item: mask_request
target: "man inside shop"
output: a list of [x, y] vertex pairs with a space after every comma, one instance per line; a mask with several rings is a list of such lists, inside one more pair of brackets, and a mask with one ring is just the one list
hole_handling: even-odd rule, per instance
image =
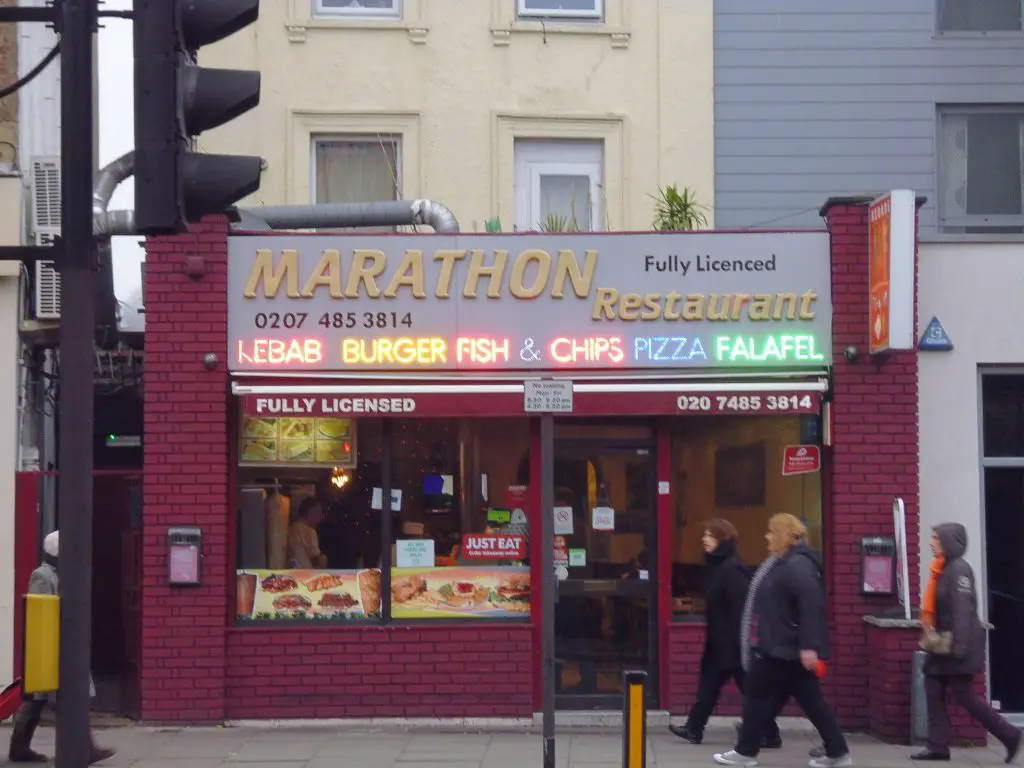
[[301, 502], [295, 519], [288, 528], [287, 550], [288, 567], [296, 569], [321, 569], [327, 567], [327, 558], [320, 552], [319, 539], [316, 528], [323, 518], [322, 505], [316, 498], [308, 497]]

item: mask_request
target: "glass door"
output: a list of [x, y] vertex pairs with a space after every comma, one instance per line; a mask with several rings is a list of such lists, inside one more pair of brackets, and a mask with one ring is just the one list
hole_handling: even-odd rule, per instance
[[622, 674], [624, 670], [647, 670], [649, 705], [656, 703], [656, 570], [655, 561], [656, 488], [653, 444], [559, 440], [555, 444], [555, 537], [553, 542], [557, 590], [555, 619], [556, 707], [565, 710], [619, 709], [622, 704]]

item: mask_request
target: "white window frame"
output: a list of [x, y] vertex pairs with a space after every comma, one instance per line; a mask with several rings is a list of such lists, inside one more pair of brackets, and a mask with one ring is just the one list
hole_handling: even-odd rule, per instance
[[313, 16], [319, 18], [328, 18], [393, 19], [402, 17], [402, 0], [391, 0], [392, 6], [390, 10], [374, 8], [347, 8], [325, 7], [323, 0], [313, 0]]
[[[524, 0], [517, 0], [517, 17], [524, 19], [545, 19], [549, 18], [562, 19], [576, 19], [592, 21], [601, 21], [604, 16], [604, 0], [594, 0], [594, 11], [578, 10], [570, 10], [554, 8], [548, 10], [527, 8]], [[551, 0], [552, 5], [556, 5], [558, 0]]]
[[[949, 163], [942, 153], [943, 121], [952, 117], [985, 114], [1017, 115], [1022, 120], [1022, 167], [1020, 171], [1020, 182], [1024, 188], [1024, 105], [1016, 104], [990, 104], [981, 106], [939, 105], [937, 111], [936, 134], [937, 138], [935, 155], [937, 166], [936, 178], [938, 182], [937, 207], [938, 231], [945, 235], [954, 235], [965, 229], [975, 229], [977, 235], [985, 228], [999, 228], [1024, 227], [1024, 210], [1019, 214], [983, 214], [945, 215], [948, 209], [946, 184], [949, 172]], [[966, 162], [970, 164], [970, 144], [968, 143]]]
[[604, 229], [604, 170], [606, 149], [603, 141], [588, 138], [574, 139], [524, 139], [517, 139], [514, 145], [515, 179], [515, 220], [518, 231], [536, 231], [542, 221], [540, 206], [541, 193], [540, 184], [542, 175], [588, 176], [590, 180], [590, 192], [592, 208], [587, 226], [577, 220], [577, 225], [584, 231], [600, 231]]
[[333, 133], [315, 133], [310, 136], [310, 179], [309, 198], [312, 203], [316, 204], [317, 176], [317, 164], [316, 159], [318, 142], [346, 142], [355, 144], [361, 143], [378, 145], [383, 142], [389, 142], [395, 144], [395, 200], [401, 200], [403, 196], [403, 176], [402, 172], [403, 160], [403, 135], [394, 133], [382, 133], [377, 135], [362, 133], [356, 134], [331, 132]]

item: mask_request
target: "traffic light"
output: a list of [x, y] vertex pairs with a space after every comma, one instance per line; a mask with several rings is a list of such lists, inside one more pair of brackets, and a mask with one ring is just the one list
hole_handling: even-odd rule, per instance
[[260, 101], [260, 72], [203, 68], [196, 65], [196, 53], [201, 47], [222, 40], [257, 21], [260, 0], [134, 0], [135, 155], [135, 218], [137, 231], [144, 234], [171, 234], [184, 231], [188, 222], [199, 220], [204, 215], [221, 212], [259, 188], [262, 161], [260, 157], [205, 154], [193, 151], [194, 136], [225, 123], [254, 108]]

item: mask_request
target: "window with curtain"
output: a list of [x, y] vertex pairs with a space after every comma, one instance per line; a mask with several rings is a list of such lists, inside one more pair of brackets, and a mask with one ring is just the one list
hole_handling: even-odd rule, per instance
[[535, 17], [550, 17], [572, 19], [600, 19], [603, 13], [603, 0], [518, 0], [518, 16], [528, 18]]
[[592, 231], [602, 229], [604, 218], [603, 182], [603, 164], [604, 146], [602, 141], [588, 140], [531, 140], [515, 141], [516, 226], [519, 231]]
[[315, 0], [314, 10], [317, 16], [386, 17], [395, 17], [401, 15], [401, 0]]
[[1024, 193], [1022, 189], [1024, 154], [1024, 106], [1008, 106], [992, 108], [940, 108], [938, 157], [940, 186], [939, 194], [941, 231], [948, 233], [1024, 233]]
[[1022, 8], [1024, 1], [1020, 0], [938, 0], [938, 19], [940, 32], [977, 32], [1020, 31], [1022, 27]]
[[[401, 185], [400, 170], [400, 137], [389, 135], [350, 137], [315, 137], [313, 143], [313, 174], [314, 198], [316, 203], [359, 203], [397, 200], [400, 196]], [[393, 231], [392, 228], [380, 227], [348, 231]]]

